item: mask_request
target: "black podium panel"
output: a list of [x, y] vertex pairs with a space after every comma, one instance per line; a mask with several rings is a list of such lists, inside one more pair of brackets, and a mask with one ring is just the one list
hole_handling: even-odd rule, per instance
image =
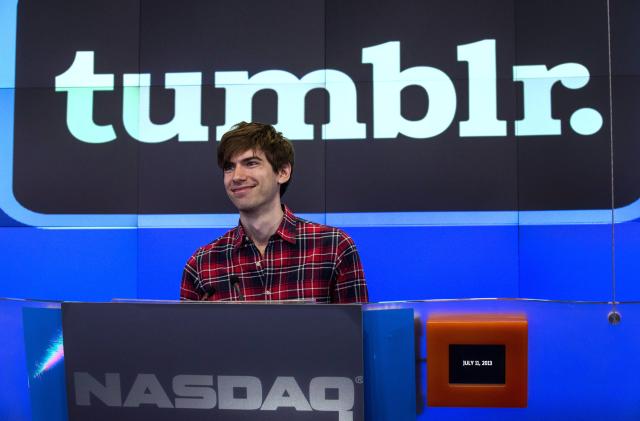
[[210, 304], [64, 303], [63, 310], [64, 347], [70, 421], [199, 420], [364, 420], [363, 395], [362, 313], [360, 305], [260, 304]]

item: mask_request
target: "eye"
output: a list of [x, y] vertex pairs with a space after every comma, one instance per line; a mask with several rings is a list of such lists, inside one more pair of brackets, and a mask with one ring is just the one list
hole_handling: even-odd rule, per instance
[[247, 162], [247, 167], [254, 167], [258, 165], [260, 163], [256, 160], [252, 160]]
[[234, 169], [234, 165], [230, 163], [225, 163], [223, 166], [223, 170], [225, 173], [228, 172], [232, 171]]

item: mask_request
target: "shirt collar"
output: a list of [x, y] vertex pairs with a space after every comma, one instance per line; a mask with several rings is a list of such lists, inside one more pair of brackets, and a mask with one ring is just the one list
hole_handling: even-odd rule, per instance
[[[296, 244], [297, 228], [297, 219], [295, 216], [287, 206], [283, 204], [282, 206], [284, 214], [281, 222], [275, 234], [291, 244]], [[247, 243], [251, 241], [248, 237], [240, 221], [235, 231], [233, 241], [234, 248], [240, 247], [243, 243]]]
[[292, 244], [296, 244], [297, 228], [297, 219], [290, 209], [285, 205], [283, 205], [283, 209], [284, 213], [283, 219], [276, 233], [278, 235], [284, 240]]

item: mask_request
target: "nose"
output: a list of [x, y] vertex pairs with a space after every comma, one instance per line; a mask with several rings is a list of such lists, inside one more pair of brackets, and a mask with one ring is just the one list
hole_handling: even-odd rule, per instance
[[232, 175], [232, 181], [235, 183], [239, 183], [243, 182], [246, 178], [246, 174], [242, 166], [241, 165], [237, 165], [233, 170]]

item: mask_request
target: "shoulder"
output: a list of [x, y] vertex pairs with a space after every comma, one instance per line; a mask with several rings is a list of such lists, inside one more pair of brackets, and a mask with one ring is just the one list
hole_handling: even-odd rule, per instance
[[354, 244], [354, 243], [351, 237], [346, 232], [339, 228], [310, 221], [295, 216], [297, 231], [297, 235], [299, 239], [303, 239], [311, 237], [318, 238], [324, 238], [331, 239], [340, 243]]
[[289, 238], [295, 237], [295, 240], [309, 249], [321, 247], [325, 250], [330, 250], [334, 253], [339, 253], [347, 249], [356, 247], [353, 240], [346, 232], [339, 228], [319, 223], [306, 220], [293, 214], [290, 209], [285, 206], [284, 211], [283, 233]]
[[192, 258], [198, 260], [204, 256], [209, 254], [213, 254], [217, 253], [224, 252], [233, 248], [238, 235], [238, 227], [234, 227], [218, 238], [211, 242], [200, 247], [193, 253]]

